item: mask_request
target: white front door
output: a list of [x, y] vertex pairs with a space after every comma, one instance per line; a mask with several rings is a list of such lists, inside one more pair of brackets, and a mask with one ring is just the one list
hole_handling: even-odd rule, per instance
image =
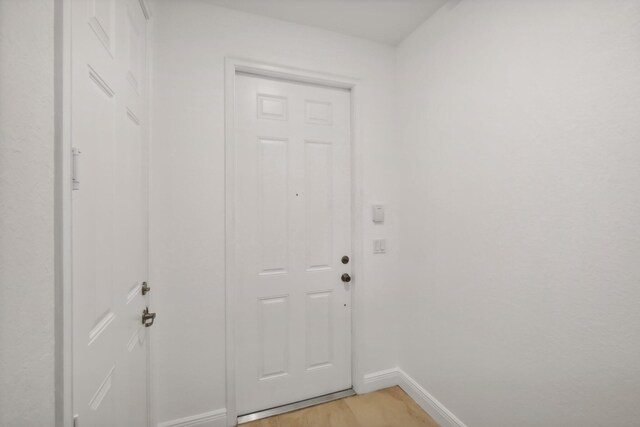
[[351, 305], [350, 284], [342, 281], [341, 275], [351, 273], [351, 262], [342, 264], [342, 256], [351, 256], [350, 91], [240, 74], [236, 76], [235, 196], [236, 251], [235, 292], [237, 410], [240, 415], [351, 388]]
[[71, 142], [77, 153], [75, 176], [77, 190], [72, 191], [73, 373], [73, 411], [78, 417], [78, 425], [89, 427], [146, 427], [148, 423], [147, 363], [148, 329], [141, 323], [147, 297], [141, 294], [142, 284], [147, 278], [147, 147], [143, 129], [146, 124], [146, 20], [138, 0], [71, 0], [72, 20], [71, 24], [72, 56]]

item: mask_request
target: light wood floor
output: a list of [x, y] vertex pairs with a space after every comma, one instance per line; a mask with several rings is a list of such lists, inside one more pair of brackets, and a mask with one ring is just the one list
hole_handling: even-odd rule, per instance
[[353, 396], [289, 413], [284, 414], [244, 424], [240, 427], [438, 427], [437, 423], [412, 400], [403, 390], [396, 386], [367, 394]]

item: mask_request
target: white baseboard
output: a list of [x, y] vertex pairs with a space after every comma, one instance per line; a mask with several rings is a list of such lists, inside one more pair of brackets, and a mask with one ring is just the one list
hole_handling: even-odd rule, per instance
[[399, 368], [399, 386], [410, 396], [428, 413], [443, 427], [468, 427], [459, 419], [439, 401], [412, 378]]
[[[359, 393], [367, 393], [394, 386], [399, 386], [442, 427], [468, 427], [432, 395], [412, 378], [399, 368], [393, 368], [368, 374], [364, 376], [363, 386]], [[160, 422], [156, 427], [227, 427], [227, 416], [225, 408], [175, 420]]]
[[220, 409], [200, 414], [182, 418], [158, 423], [157, 427], [226, 427], [227, 421], [226, 408]]
[[393, 368], [364, 375], [364, 378], [362, 390], [359, 390], [360, 393], [367, 393], [394, 386], [399, 385], [399, 368]]
[[467, 426], [433, 396], [412, 378], [399, 368], [394, 368], [368, 374], [364, 376], [364, 383], [363, 392], [366, 393], [393, 386], [398, 385], [423, 409], [442, 427], [465, 427]]

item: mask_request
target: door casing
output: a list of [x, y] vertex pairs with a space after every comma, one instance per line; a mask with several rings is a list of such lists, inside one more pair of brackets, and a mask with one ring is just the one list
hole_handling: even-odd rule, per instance
[[240, 72], [290, 81], [346, 89], [350, 91], [351, 110], [351, 199], [352, 219], [351, 230], [353, 267], [352, 308], [352, 340], [351, 344], [352, 384], [356, 393], [363, 389], [363, 352], [364, 320], [362, 306], [364, 292], [363, 275], [363, 220], [364, 216], [363, 195], [363, 158], [359, 114], [361, 85], [359, 79], [248, 60], [228, 56], [225, 60], [225, 305], [226, 335], [225, 339], [226, 353], [226, 403], [227, 425], [231, 427], [236, 425], [237, 418], [235, 372], [235, 335], [234, 331], [236, 311], [235, 304], [235, 212], [235, 98], [236, 74]]

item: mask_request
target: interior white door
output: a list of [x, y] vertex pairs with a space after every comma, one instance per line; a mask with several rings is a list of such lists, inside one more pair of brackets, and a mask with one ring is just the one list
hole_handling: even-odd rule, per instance
[[351, 250], [350, 113], [350, 91], [241, 74], [237, 74], [236, 85], [235, 189], [236, 269], [236, 366], [237, 408], [240, 415], [351, 388], [351, 309], [350, 284], [341, 280], [342, 274], [351, 272], [351, 263], [343, 264], [341, 260]]
[[80, 425], [88, 427], [105, 426], [147, 427], [148, 423], [148, 329], [141, 323], [147, 297], [141, 294], [142, 284], [147, 278], [147, 146], [143, 128], [146, 118], [146, 19], [138, 0], [71, 0], [72, 73], [71, 128], [72, 147], [80, 153], [75, 162], [76, 189], [72, 193], [73, 370], [73, 409]]

